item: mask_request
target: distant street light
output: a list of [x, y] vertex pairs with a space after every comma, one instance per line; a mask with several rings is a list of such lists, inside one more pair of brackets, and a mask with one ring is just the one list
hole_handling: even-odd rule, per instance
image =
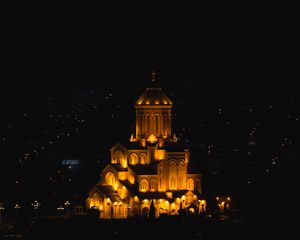
[[2, 223], [2, 211], [3, 213], [5, 209], [2, 203], [0, 203], [0, 227]]
[[69, 210], [70, 202], [68, 201], [67, 200], [64, 204], [66, 207], [67, 212], [67, 216], [69, 216]]
[[63, 215], [64, 207], [63, 206], [59, 206], [58, 208], [57, 206], [57, 210], [60, 215]]
[[16, 213], [16, 221], [18, 218], [18, 212], [21, 207], [21, 205], [19, 204], [15, 204], [14, 209], [15, 207]]
[[231, 198], [229, 197], [216, 197], [217, 202], [219, 207], [220, 213], [223, 213], [230, 208], [230, 206]]
[[31, 205], [32, 205], [33, 209], [35, 212], [35, 218], [38, 218], [38, 212], [41, 205], [38, 201], [34, 201]]

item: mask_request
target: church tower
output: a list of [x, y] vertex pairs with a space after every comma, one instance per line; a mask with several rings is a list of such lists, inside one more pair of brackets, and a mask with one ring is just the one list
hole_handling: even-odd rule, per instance
[[172, 103], [168, 96], [164, 94], [164, 93], [157, 83], [156, 76], [156, 72], [152, 70], [152, 76], [151, 85], [146, 88], [135, 104], [136, 114], [136, 132], [135, 139], [132, 138], [132, 141], [138, 141], [142, 146], [146, 146], [146, 142], [154, 142], [158, 141], [161, 147], [166, 141], [173, 141], [171, 137], [172, 133], [171, 128], [171, 117]]

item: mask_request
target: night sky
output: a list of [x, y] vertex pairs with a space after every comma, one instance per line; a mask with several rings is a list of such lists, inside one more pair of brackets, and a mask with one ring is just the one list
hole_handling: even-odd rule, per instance
[[[146, 84], [153, 66], [155, 66], [162, 86], [187, 89], [213, 94], [217, 91], [232, 93], [257, 91], [268, 89], [293, 89], [299, 76], [299, 5], [286, 2], [265, 3], [253, 1], [201, 1], [196, 4], [181, 3], [164, 6], [160, 3], [137, 1], [56, 1], [33, 1], [5, 1], [6, 6], [1, 7], [1, 70], [2, 80], [1, 93], [6, 94], [37, 94], [63, 92], [69, 89], [100, 89], [104, 87], [116, 88], [125, 86], [129, 89], [143, 88]], [[195, 89], [196, 83], [200, 86]]]
[[[196, 5], [183, 1], [177, 5], [174, 1], [167, 6], [151, 1], [129, 1], [113, 0], [107, 1], [45, 0], [0, 1], [0, 202], [4, 203], [7, 219], [15, 218], [14, 203], [21, 203], [25, 216], [31, 209], [30, 203], [36, 199], [42, 202], [40, 215], [57, 214], [56, 208], [65, 201], [84, 203], [90, 187], [98, 181], [100, 171], [109, 161], [109, 150], [117, 141], [126, 142], [135, 128], [135, 114], [134, 103], [150, 81], [152, 68], [156, 69], [159, 84], [173, 102], [172, 127], [179, 139], [190, 148], [195, 166], [204, 176], [204, 193], [214, 207], [216, 195], [232, 196], [234, 208], [238, 209], [256, 240], [258, 226], [268, 227], [268, 233], [278, 236], [277, 232], [289, 231], [291, 222], [298, 230], [295, 208], [298, 174], [296, 165], [299, 159], [300, 105], [298, 82], [300, 75], [300, 6], [292, 1], [271, 2], [243, 0], [217, 1], [213, 0], [197, 1]], [[75, 170], [67, 168], [61, 160], [78, 159], [82, 164]]]

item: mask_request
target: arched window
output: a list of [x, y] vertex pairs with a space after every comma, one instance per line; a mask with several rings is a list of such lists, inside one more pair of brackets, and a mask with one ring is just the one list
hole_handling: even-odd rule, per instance
[[146, 127], [147, 131], [146, 134], [149, 135], [150, 133], [150, 116], [148, 113], [146, 116]]
[[188, 190], [192, 190], [193, 192], [194, 188], [194, 180], [190, 178], [187, 180], [187, 188]]
[[130, 153], [129, 162], [130, 164], [134, 165], [138, 163], [138, 157], [136, 153], [132, 153], [131, 155]]
[[118, 214], [121, 218], [122, 214], [122, 203], [119, 203], [118, 210]]
[[181, 189], [183, 188], [183, 181], [185, 177], [185, 173], [184, 168], [185, 168], [184, 164], [184, 160], [180, 160], [179, 162], [178, 173], [178, 188]]
[[175, 185], [176, 181], [175, 183], [176, 179], [173, 175], [171, 178], [171, 187], [169, 188], [174, 189], [175, 189]]
[[142, 179], [139, 184], [139, 188], [141, 192], [147, 192], [149, 189], [149, 185], [147, 180], [146, 179]]
[[97, 192], [95, 193], [94, 194], [94, 206], [99, 207], [100, 205], [100, 196]]
[[157, 191], [157, 180], [155, 179], [151, 179], [150, 182], [150, 191]]
[[140, 163], [142, 164], [146, 164], [147, 160], [147, 157], [145, 153], [141, 153], [140, 156]]
[[114, 157], [119, 164], [123, 166], [122, 167], [126, 168], [127, 166], [127, 162], [126, 158], [124, 154], [121, 150], [117, 150], [115, 153], [115, 157]]
[[137, 120], [138, 124], [138, 135], [142, 135], [143, 133], [143, 115], [144, 114], [140, 113], [138, 115], [138, 122]]
[[177, 165], [175, 161], [171, 161], [169, 164], [169, 189], [174, 190], [178, 189], [177, 188]]
[[155, 134], [159, 134], [159, 116], [157, 113], [155, 116]]
[[167, 135], [167, 128], [166, 130], [167, 126], [167, 116], [165, 112], [163, 115], [162, 124], [162, 128], [164, 136], [165, 135]]
[[108, 185], [113, 186], [115, 182], [115, 176], [112, 172], [108, 172], [105, 176], [105, 181], [106, 185]]

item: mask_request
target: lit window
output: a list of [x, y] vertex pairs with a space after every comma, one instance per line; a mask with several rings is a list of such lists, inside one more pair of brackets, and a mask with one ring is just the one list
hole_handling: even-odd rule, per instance
[[143, 192], [147, 192], [149, 188], [149, 185], [147, 180], [146, 179], [142, 179], [140, 182], [139, 187], [140, 191]]
[[194, 190], [194, 180], [190, 178], [190, 179], [187, 180], [187, 189], [190, 190]]

